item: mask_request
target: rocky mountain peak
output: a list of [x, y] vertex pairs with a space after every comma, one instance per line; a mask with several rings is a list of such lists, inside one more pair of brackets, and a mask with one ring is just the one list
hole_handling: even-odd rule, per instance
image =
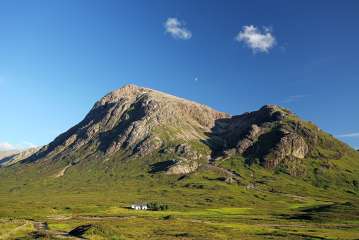
[[151, 89], [140, 87], [130, 84], [111, 92], [99, 100], [81, 122], [56, 138], [53, 142], [43, 148], [39, 152], [32, 160], [43, 158], [60, 158], [85, 148], [87, 149], [91, 148], [93, 152], [101, 152], [105, 154], [112, 154], [120, 150], [125, 151], [130, 155], [135, 154], [145, 155], [157, 150], [170, 142], [177, 142], [184, 143], [195, 140], [195, 141], [206, 140], [207, 134], [215, 124], [216, 119], [229, 117], [228, 114], [216, 111], [204, 105], [200, 104]]
[[257, 118], [263, 118], [263, 120], [269, 120], [267, 119], [276, 120], [280, 120], [284, 118], [289, 115], [294, 115], [290, 111], [280, 106], [271, 104], [269, 105], [265, 105], [258, 110], [259, 111], [254, 112], [257, 116]]
[[139, 95], [149, 91], [150, 89], [143, 88], [135, 85], [133, 84], [129, 84], [124, 86], [123, 87], [116, 90], [112, 91], [106, 95], [97, 102], [95, 106], [98, 106], [107, 104], [111, 103], [116, 102], [124, 98], [128, 98], [129, 99], [137, 97]]
[[284, 108], [278, 105], [274, 104], [267, 104], [263, 106], [259, 109], [262, 111], [265, 110], [273, 112], [282, 111], [289, 111]]

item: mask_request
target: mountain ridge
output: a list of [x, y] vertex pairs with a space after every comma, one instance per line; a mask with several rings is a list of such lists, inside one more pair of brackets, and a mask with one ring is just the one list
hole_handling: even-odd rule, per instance
[[276, 105], [266, 105], [256, 111], [233, 116], [229, 114], [217, 111], [205, 105], [201, 104], [158, 91], [130, 84], [107, 94], [94, 104], [92, 108], [82, 121], [53, 140], [21, 163], [33, 163], [39, 161], [65, 160], [67, 169], [85, 159], [94, 157], [99, 159], [108, 158], [117, 153], [121, 153], [124, 158], [141, 158], [154, 155], [161, 159], [166, 156], [163, 162], [157, 163], [164, 166], [167, 173], [177, 175], [188, 174], [197, 170], [202, 165], [209, 164], [216, 164], [216, 160], [238, 156], [245, 157], [247, 165], [258, 164], [267, 169], [279, 169], [293, 176], [305, 176], [314, 169], [311, 165], [319, 162], [308, 159], [321, 159], [319, 166], [332, 159], [340, 159], [346, 156], [355, 156], [356, 152], [348, 146], [323, 131], [312, 123], [302, 120], [291, 111]]

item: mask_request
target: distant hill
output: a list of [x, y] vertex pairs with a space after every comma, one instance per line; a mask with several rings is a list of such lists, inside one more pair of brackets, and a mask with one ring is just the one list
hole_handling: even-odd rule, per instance
[[2, 160], [3, 159], [7, 157], [18, 153], [20, 151], [18, 150], [2, 150], [4, 151], [0, 151], [0, 163]]
[[41, 148], [37, 147], [33, 147], [35, 148], [30, 148], [23, 150], [18, 150], [4, 151], [0, 151], [0, 166], [9, 166], [25, 159], [29, 157]]
[[11, 155], [15, 154], [19, 152], [19, 150], [3, 150], [1, 151], [0, 152], [0, 159], [1, 159], [10, 155]]

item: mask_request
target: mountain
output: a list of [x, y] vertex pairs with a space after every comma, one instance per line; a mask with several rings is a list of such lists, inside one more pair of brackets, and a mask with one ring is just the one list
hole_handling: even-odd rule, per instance
[[72, 201], [74, 205], [101, 201], [110, 204], [120, 201], [124, 205], [129, 203], [154, 200], [165, 202], [177, 208], [188, 206], [224, 206], [260, 204], [269, 205], [268, 201], [249, 189], [255, 189], [264, 193], [272, 199], [270, 205], [288, 198], [288, 203], [292, 201], [289, 196], [302, 196], [306, 194], [316, 199], [327, 199], [324, 201], [347, 201], [356, 197], [359, 192], [359, 153], [310, 122], [303, 120], [292, 112], [277, 105], [267, 105], [255, 111], [233, 116], [200, 104], [154, 90], [133, 85], [127, 85], [108, 94], [95, 103], [83, 120], [28, 157], [0, 169], [0, 193], [18, 201], [29, 198], [29, 203], [35, 199], [47, 206], [56, 205], [57, 199], [53, 197], [61, 195], [64, 203]]
[[32, 147], [34, 148], [30, 148], [23, 150], [18, 150], [4, 151], [0, 152], [0, 166], [9, 166], [28, 158], [40, 149], [39, 147]]
[[[172, 152], [184, 157], [188, 155], [191, 159], [182, 159], [186, 161], [193, 160], [204, 161], [210, 153], [209, 149], [205, 143], [209, 133], [218, 119], [229, 117], [229, 115], [214, 110], [206, 106], [147, 88], [143, 88], [132, 85], [127, 85], [121, 89], [111, 92], [96, 103], [84, 119], [78, 124], [59, 136], [52, 142], [44, 147], [25, 162], [38, 161], [42, 159], [55, 159], [67, 158], [78, 153], [82, 152], [80, 157], [73, 158], [70, 164], [75, 164], [88, 156], [97, 155], [103, 157], [110, 156], [115, 153], [121, 151], [128, 157], [135, 156], [140, 157], [156, 152]], [[192, 151], [191, 147], [196, 147], [198, 151]]]
[[208, 163], [215, 164], [217, 160], [238, 156], [245, 158], [248, 165], [256, 164], [268, 169], [280, 169], [293, 176], [304, 176], [321, 167], [332, 168], [337, 165], [330, 160], [338, 160], [348, 157], [358, 157], [357, 153], [348, 146], [321, 130], [311, 122], [304, 121], [290, 111], [279, 106], [273, 105], [267, 105], [256, 111], [234, 116], [216, 111], [204, 105], [153, 90], [132, 85], [127, 85], [106, 95], [96, 103], [91, 110], [81, 122], [56, 138], [53, 142], [43, 147], [24, 162], [31, 163], [44, 160], [49, 161], [55, 161], [63, 159], [68, 164], [66, 169], [85, 159], [93, 157], [100, 158], [107, 158], [112, 156], [116, 153], [121, 153], [123, 158], [140, 158], [146, 156], [153, 155], [169, 156], [166, 160], [158, 164], [169, 174], [184, 174], [192, 172], [202, 165]]

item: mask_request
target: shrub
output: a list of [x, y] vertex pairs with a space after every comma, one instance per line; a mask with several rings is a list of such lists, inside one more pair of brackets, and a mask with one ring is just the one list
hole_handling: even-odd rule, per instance
[[164, 211], [168, 209], [168, 205], [166, 204], [161, 204], [156, 202], [152, 202], [148, 204], [147, 203], [148, 208], [153, 211]]

